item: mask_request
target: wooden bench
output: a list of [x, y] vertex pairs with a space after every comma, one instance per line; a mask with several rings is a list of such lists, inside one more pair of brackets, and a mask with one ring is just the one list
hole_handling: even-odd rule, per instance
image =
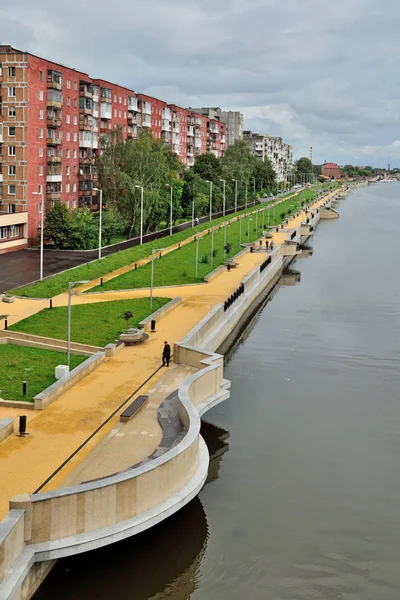
[[229, 261], [229, 260], [224, 263], [226, 267], [235, 268], [239, 267], [239, 263], [234, 261]]
[[120, 416], [120, 422], [127, 422], [146, 404], [148, 400], [148, 395], [139, 395], [123, 412]]

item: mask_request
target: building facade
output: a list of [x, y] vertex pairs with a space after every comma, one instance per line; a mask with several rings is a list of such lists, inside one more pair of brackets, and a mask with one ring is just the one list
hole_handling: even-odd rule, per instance
[[275, 171], [278, 182], [283, 182], [288, 180], [288, 176], [291, 172], [293, 159], [292, 146], [283, 142], [282, 138], [255, 133], [248, 131], [244, 131], [243, 138], [248, 145], [254, 156], [263, 161], [266, 159], [270, 160]]
[[226, 124], [226, 148], [233, 144], [237, 140], [243, 140], [243, 114], [237, 111], [224, 111], [219, 108], [201, 107], [203, 108], [193, 108], [192, 110], [206, 117], [211, 120], [218, 121]]
[[197, 113], [101, 79], [94, 79], [84, 73], [16, 49], [10, 46], [0, 45], [0, 253], [16, 250], [35, 243], [43, 211], [57, 199], [62, 200], [70, 210], [88, 205], [96, 207], [98, 194], [95, 161], [101, 145], [101, 135], [109, 133], [117, 126], [121, 127], [124, 139], [136, 139], [140, 128], [148, 128], [156, 139], [161, 139], [177, 154], [184, 165], [193, 166], [196, 156], [209, 151], [220, 157], [226, 148], [226, 125], [218, 120], [209, 119]]
[[338, 180], [341, 176], [341, 171], [340, 166], [335, 163], [329, 162], [328, 163], [324, 163], [322, 166], [322, 173], [323, 175], [331, 178], [332, 177]]

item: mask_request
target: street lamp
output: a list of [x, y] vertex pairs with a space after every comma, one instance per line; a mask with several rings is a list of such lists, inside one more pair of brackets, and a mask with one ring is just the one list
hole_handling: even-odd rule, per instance
[[154, 272], [154, 253], [157, 252], [162, 252], [166, 249], [164, 248], [160, 248], [162, 249], [152, 249], [152, 255], [151, 274], [150, 293], [150, 310], [152, 309], [153, 297], [153, 292]]
[[102, 239], [102, 206], [103, 190], [100, 188], [93, 188], [93, 191], [98, 191], [99, 193], [99, 249], [99, 253], [98, 258], [101, 259]]
[[199, 240], [200, 240], [199, 236], [196, 236], [195, 240], [196, 242], [196, 249], [195, 268], [195, 276], [197, 280], [198, 274], [198, 260], [199, 244]]
[[141, 190], [141, 209], [140, 228], [140, 245], [142, 245], [143, 241], [143, 214], [144, 194], [144, 187], [139, 185], [135, 185], [135, 188], [137, 188]]
[[73, 286], [78, 285], [89, 283], [89, 280], [80, 280], [82, 281], [69, 282], [68, 285], [68, 322], [67, 353], [68, 371], [70, 367], [71, 341], [71, 301], [72, 295], [71, 291]]
[[43, 278], [43, 256], [44, 234], [44, 197], [43, 192], [32, 192], [33, 195], [36, 195], [41, 197], [41, 220], [40, 243], [40, 280], [44, 279]]
[[225, 214], [226, 198], [226, 180], [221, 178], [220, 181], [223, 182], [223, 215], [225, 218]]
[[167, 184], [168, 187], [170, 187], [170, 228], [170, 236], [172, 236], [172, 227], [173, 209], [173, 188], [172, 184]]
[[247, 211], [248, 197], [248, 185], [246, 181], [245, 188], [245, 208]]
[[212, 221], [212, 188], [213, 184], [212, 181], [208, 180], [206, 180], [210, 185], [210, 221]]
[[235, 214], [237, 211], [237, 206], [238, 188], [238, 180], [233, 178], [232, 177], [232, 181], [236, 182], [235, 183]]

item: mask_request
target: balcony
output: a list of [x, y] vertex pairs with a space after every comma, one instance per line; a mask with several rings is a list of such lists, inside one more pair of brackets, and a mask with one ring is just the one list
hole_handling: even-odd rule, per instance
[[189, 125], [187, 131], [187, 136], [189, 137], [193, 137], [194, 135], [194, 127], [191, 125]]
[[142, 126], [145, 127], [151, 127], [151, 117], [146, 114], [142, 116]]
[[151, 103], [147, 102], [143, 102], [142, 110], [142, 114], [151, 116]]
[[79, 125], [79, 130], [82, 131], [92, 131], [92, 126], [87, 119], [85, 120], [81, 119]]
[[195, 129], [196, 128], [201, 128], [203, 123], [201, 119], [197, 118], [196, 118], [194, 122]]
[[92, 181], [94, 177], [94, 174], [86, 172], [83, 173], [79, 175], [79, 180], [82, 181]]
[[61, 156], [57, 155], [48, 155], [47, 158], [47, 163], [52, 164], [56, 164], [61, 163], [62, 159], [61, 160]]
[[195, 147], [197, 148], [201, 148], [202, 144], [202, 142], [200, 138], [196, 138], [195, 141]]
[[130, 126], [137, 125], [138, 123], [138, 121], [135, 115], [129, 114], [128, 113], [127, 119], [128, 125], [132, 125]]
[[128, 103], [127, 110], [130, 111], [137, 112], [138, 110], [138, 102], [137, 98], [131, 97], [128, 98]]
[[46, 191], [46, 200], [49, 201], [53, 202], [57, 200], [61, 200], [61, 191]]
[[91, 115], [92, 115], [93, 109], [93, 103], [92, 99], [80, 97], [80, 114]]
[[83, 190], [79, 189], [79, 193], [78, 191], [79, 197], [92, 197], [92, 191], [91, 189]]
[[103, 103], [103, 99], [100, 106], [100, 118], [110, 120], [112, 117], [112, 109], [110, 104], [107, 104]]
[[171, 121], [172, 113], [171, 115], [171, 110], [168, 108], [163, 108], [162, 111], [162, 118], [166, 120]]
[[80, 83], [80, 97], [93, 99], [93, 86], [90, 84], [84, 83]]
[[0, 143], [4, 142], [3, 141], [3, 139], [2, 126], [0, 128]]
[[51, 174], [47, 173], [46, 180], [46, 182], [51, 183], [61, 183], [62, 181], [62, 177], [61, 170], [59, 173]]
[[172, 132], [175, 133], [179, 134], [180, 132], [180, 128], [179, 123], [175, 122], [173, 123]]
[[46, 123], [47, 127], [52, 128], [56, 128], [61, 127], [62, 123], [62, 122], [61, 118], [55, 117], [51, 117], [47, 116]]
[[54, 137], [48, 137], [47, 140], [47, 145], [52, 146], [56, 146], [61, 145], [62, 141], [60, 138]]
[[79, 140], [79, 147], [82, 148], [92, 148], [93, 142], [92, 134], [89, 132], [80, 131]]
[[61, 73], [52, 70], [48, 70], [47, 75], [47, 87], [48, 89], [61, 90], [62, 88], [62, 78]]
[[162, 119], [162, 131], [169, 132], [171, 126], [170, 121]]
[[53, 89], [49, 89], [51, 90], [47, 90], [47, 107], [52, 108], [61, 109], [62, 105], [62, 97], [61, 92], [57, 91]]
[[175, 153], [179, 154], [179, 148], [180, 150], [179, 144], [173, 144], [172, 149]]
[[111, 89], [105, 88], [101, 88], [100, 93], [101, 102], [103, 103], [112, 104], [112, 94]]

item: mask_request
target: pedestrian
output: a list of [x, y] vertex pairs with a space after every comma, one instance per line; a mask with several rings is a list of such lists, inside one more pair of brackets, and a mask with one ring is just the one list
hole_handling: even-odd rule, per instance
[[274, 246], [274, 245], [273, 241], [271, 241], [270, 244], [270, 249], [272, 253]]
[[162, 360], [163, 366], [165, 366], [169, 367], [169, 365], [171, 354], [171, 349], [169, 343], [166, 341], [165, 340], [162, 356]]
[[266, 249], [267, 253], [269, 248], [269, 243], [267, 239], [265, 242]]
[[195, 220], [196, 226], [200, 225], [199, 224], [199, 219], [197, 216]]

